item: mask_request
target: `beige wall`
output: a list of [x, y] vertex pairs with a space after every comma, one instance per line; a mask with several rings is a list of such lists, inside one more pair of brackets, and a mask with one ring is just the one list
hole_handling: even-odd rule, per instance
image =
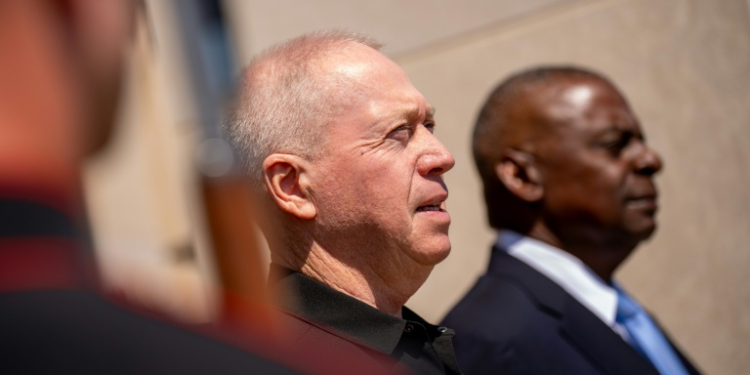
[[[745, 268], [750, 267], [750, 194], [745, 193], [750, 182], [750, 17], [749, 0], [536, 0], [406, 1], [298, 0], [260, 1], [228, 0], [241, 62], [268, 45], [308, 31], [337, 26], [367, 33], [390, 45], [385, 51], [407, 70], [415, 85], [437, 109], [438, 136], [456, 156], [457, 166], [446, 176], [450, 194], [452, 253], [408, 304], [431, 321], [439, 320], [485, 268], [493, 233], [487, 228], [478, 180], [469, 153], [469, 135], [476, 111], [491, 88], [508, 73], [537, 64], [572, 63], [595, 68], [610, 76], [621, 87], [641, 119], [650, 144], [662, 154], [666, 168], [658, 179], [661, 195], [660, 228], [652, 240], [641, 247], [617, 276], [652, 312], [705, 371], [712, 374], [750, 373], [750, 356], [746, 356], [750, 334], [750, 283], [745, 280]], [[175, 247], [185, 243], [200, 247], [200, 211], [196, 207], [190, 157], [194, 136], [180, 76], [169, 10], [162, 1], [147, 1], [152, 14], [154, 52], [144, 54], [133, 77], [127, 110], [114, 148], [89, 169], [87, 184], [101, 262], [112, 284], [132, 288], [122, 280], [133, 279], [130, 266], [148, 264], [154, 272], [141, 271], [146, 297], [176, 312], [181, 305], [199, 312], [188, 316], [205, 316], [205, 286], [210, 280], [210, 258], [199, 256], [200, 264], [187, 267], [170, 259]], [[150, 107], [142, 92], [156, 92], [157, 107]]]

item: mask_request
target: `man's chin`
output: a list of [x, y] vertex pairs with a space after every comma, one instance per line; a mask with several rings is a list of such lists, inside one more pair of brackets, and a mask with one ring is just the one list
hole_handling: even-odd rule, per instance
[[648, 223], [644, 223], [640, 225], [629, 230], [630, 236], [639, 241], [643, 241], [649, 239], [655, 232], [657, 228], [655, 221]]
[[451, 245], [447, 237], [443, 240], [438, 240], [432, 241], [426, 246], [421, 246], [414, 251], [411, 258], [420, 264], [426, 266], [434, 266], [445, 260], [451, 252]]

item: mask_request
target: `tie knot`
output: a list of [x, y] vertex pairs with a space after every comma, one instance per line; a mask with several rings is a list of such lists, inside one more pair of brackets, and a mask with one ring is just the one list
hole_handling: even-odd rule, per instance
[[638, 314], [640, 310], [638, 305], [631, 299], [626, 295], [622, 293], [618, 293], [618, 300], [616, 320], [617, 322], [622, 323], [628, 320]]

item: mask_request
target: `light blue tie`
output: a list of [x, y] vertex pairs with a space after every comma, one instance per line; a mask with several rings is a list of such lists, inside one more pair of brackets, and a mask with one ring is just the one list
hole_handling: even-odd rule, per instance
[[616, 286], [615, 288], [618, 293], [618, 304], [617, 309], [616, 322], [622, 325], [627, 330], [630, 335], [629, 344], [652, 362], [661, 375], [688, 375], [688, 373], [677, 355], [660, 330], [653, 322], [642, 308], [621, 289]]

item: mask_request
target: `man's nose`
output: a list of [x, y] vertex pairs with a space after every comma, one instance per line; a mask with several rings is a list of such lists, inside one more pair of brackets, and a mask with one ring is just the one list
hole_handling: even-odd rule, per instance
[[655, 150], [644, 144], [643, 148], [636, 158], [634, 164], [636, 171], [642, 174], [653, 175], [659, 172], [663, 167], [663, 163], [661, 158]]
[[425, 131], [426, 137], [423, 151], [419, 158], [417, 167], [420, 174], [424, 176], [429, 175], [441, 175], [452, 169], [455, 164], [455, 160], [453, 156], [437, 138], [432, 133]]

